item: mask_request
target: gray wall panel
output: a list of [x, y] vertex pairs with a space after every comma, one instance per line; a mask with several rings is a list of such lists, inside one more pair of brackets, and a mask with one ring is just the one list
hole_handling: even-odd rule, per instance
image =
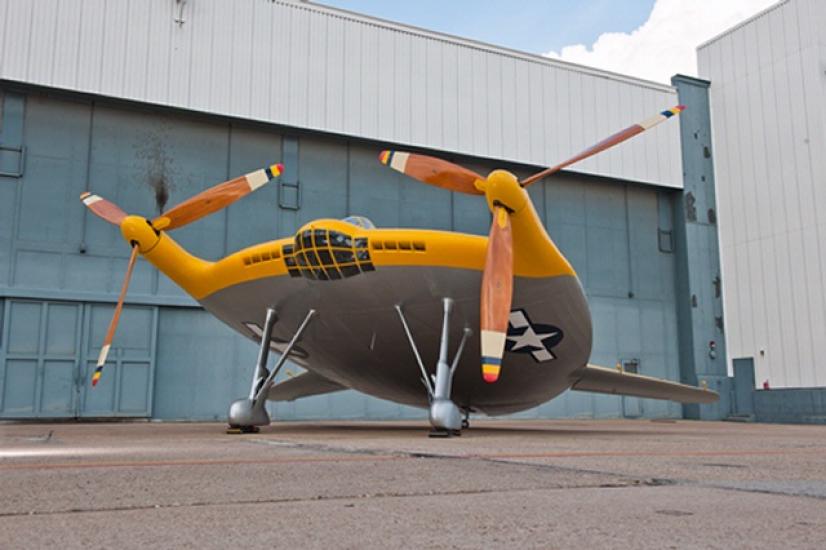
[[[20, 246], [49, 244], [58, 247], [79, 241], [84, 213], [73, 211], [65, 211], [65, 205], [76, 200], [85, 187], [88, 140], [77, 138], [88, 134], [89, 114], [88, 104], [69, 102], [56, 103], [44, 98], [31, 98], [27, 100], [25, 124], [26, 170], [18, 201], [19, 222], [17, 228], [17, 241]], [[58, 125], [54, 124], [55, 119], [62, 122]]]
[[[229, 253], [262, 241], [263, 236], [277, 233], [279, 210], [273, 206], [278, 203], [279, 189], [277, 185], [268, 185], [256, 191], [255, 199], [240, 201], [232, 205], [223, 212], [214, 214], [215, 218], [225, 217], [226, 241], [225, 251]], [[237, 126], [230, 126], [229, 163], [226, 177], [233, 178], [271, 164], [282, 159], [282, 142], [280, 134], [260, 128]]]
[[155, 405], [154, 416], [159, 418], [176, 419], [222, 420], [231, 401], [248, 394], [251, 380], [250, 375], [256, 359], [256, 347], [252, 342], [241, 338], [202, 310], [161, 308], [159, 319], [158, 367], [155, 379], [154, 401]]
[[297, 212], [298, 220], [295, 229], [300, 225], [319, 218], [341, 218], [347, 216], [348, 190], [346, 167], [347, 149], [324, 138], [320, 139], [305, 137], [299, 140], [299, 179], [302, 194], [301, 209]]

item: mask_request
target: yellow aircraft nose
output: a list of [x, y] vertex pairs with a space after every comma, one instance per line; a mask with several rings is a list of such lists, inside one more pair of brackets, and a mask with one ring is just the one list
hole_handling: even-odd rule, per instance
[[486, 199], [491, 210], [496, 206], [503, 206], [511, 213], [515, 213], [520, 211], [524, 208], [528, 201], [527, 193], [520, 185], [515, 175], [505, 170], [494, 170], [488, 176], [485, 183], [484, 188]]
[[123, 219], [120, 226], [121, 232], [125, 240], [131, 245], [136, 242], [140, 251], [143, 255], [153, 249], [160, 239], [159, 235], [151, 225], [147, 219], [139, 216], [130, 215]]

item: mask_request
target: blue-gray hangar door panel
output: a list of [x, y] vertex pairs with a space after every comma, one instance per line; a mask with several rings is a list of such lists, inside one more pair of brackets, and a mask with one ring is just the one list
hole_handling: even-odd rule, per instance
[[151, 416], [156, 342], [157, 308], [130, 306], [124, 308], [121, 327], [112, 347], [104, 377], [94, 390], [89, 384], [113, 305], [25, 300], [6, 300], [3, 312], [0, 348], [0, 418], [145, 417]]

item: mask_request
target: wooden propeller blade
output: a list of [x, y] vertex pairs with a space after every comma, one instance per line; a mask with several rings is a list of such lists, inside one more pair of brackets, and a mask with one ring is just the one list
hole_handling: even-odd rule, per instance
[[414, 179], [442, 188], [463, 193], [480, 195], [485, 193], [476, 185], [483, 186], [485, 178], [468, 169], [444, 160], [433, 157], [406, 152], [385, 150], [380, 153], [379, 160], [383, 164]]
[[102, 376], [102, 372], [118, 325], [125, 298], [138, 253], [138, 246], [133, 246], [120, 294], [102, 346], [100, 352], [92, 379], [92, 387], [96, 386]]
[[646, 120], [628, 127], [590, 147], [573, 157], [553, 167], [547, 169], [527, 178], [521, 182], [522, 187], [526, 187], [531, 184], [543, 178], [553, 174], [574, 163], [592, 156], [613, 146], [623, 142], [640, 133], [651, 128], [684, 110], [686, 106], [680, 105], [664, 111]]
[[84, 205], [97, 216], [114, 225], [119, 225], [127, 215], [126, 213], [113, 203], [99, 196], [89, 192], [85, 192], [79, 196]]
[[495, 382], [499, 376], [506, 339], [513, 293], [513, 252], [511, 217], [504, 207], [495, 207], [487, 248], [486, 258], [482, 281], [480, 307], [481, 358], [483, 379], [489, 383]]
[[283, 164], [274, 164], [267, 168], [258, 170], [226, 182], [219, 184], [196, 195], [177, 205], [151, 222], [156, 230], [171, 230], [181, 227], [224, 208], [250, 193], [256, 190], [280, 175], [283, 170]]

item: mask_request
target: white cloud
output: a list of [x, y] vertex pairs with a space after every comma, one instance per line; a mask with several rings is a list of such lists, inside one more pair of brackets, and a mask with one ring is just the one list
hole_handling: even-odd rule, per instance
[[777, 2], [777, 0], [656, 0], [648, 20], [631, 33], [603, 33], [590, 48], [582, 44], [564, 46], [560, 52], [547, 52], [545, 56], [651, 80], [669, 83], [672, 75], [679, 73], [696, 76], [696, 46]]

